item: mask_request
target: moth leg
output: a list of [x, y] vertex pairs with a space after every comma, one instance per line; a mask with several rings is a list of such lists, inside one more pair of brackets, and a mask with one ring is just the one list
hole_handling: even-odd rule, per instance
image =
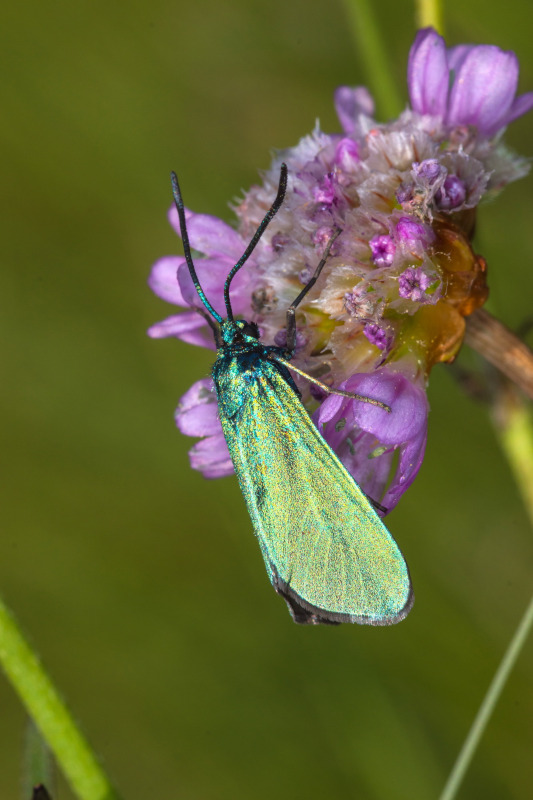
[[293, 355], [295, 349], [296, 339], [296, 318], [295, 313], [297, 307], [316, 282], [328, 258], [332, 245], [341, 232], [338, 228], [330, 238], [323, 255], [313, 275], [293, 302], [288, 308], [286, 314], [286, 330], [287, 334], [286, 351], [289, 356]]
[[325, 392], [329, 394], [334, 394], [350, 398], [351, 399], [356, 399], [381, 408], [390, 413], [392, 408], [381, 401], [359, 394], [339, 389], [333, 389], [307, 373], [295, 367], [292, 363], [277, 355], [272, 354], [268, 357], [281, 364], [290, 370], [297, 373], [310, 382], [320, 387]]

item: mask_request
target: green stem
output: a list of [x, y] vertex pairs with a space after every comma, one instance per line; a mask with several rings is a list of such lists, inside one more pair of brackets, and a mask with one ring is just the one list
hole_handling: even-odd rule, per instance
[[501, 445], [506, 455], [525, 504], [530, 520], [533, 526], [533, 430], [531, 422], [531, 417], [526, 407], [513, 396], [506, 398], [499, 408], [495, 422], [499, 435]]
[[47, 745], [32, 718], [28, 718], [24, 746], [24, 753], [22, 779], [22, 798], [26, 800], [32, 796], [32, 789], [39, 784], [44, 784], [50, 792], [53, 788], [53, 758]]
[[[522, 617], [484, 698], [440, 797], [440, 800], [453, 800], [458, 790], [510, 673], [533, 626], [533, 596]], [[533, 432], [529, 415], [520, 401], [514, 396], [504, 397], [497, 407], [495, 422], [501, 444], [518, 483], [530, 519], [533, 525]]]
[[416, 23], [418, 28], [424, 28], [430, 26], [442, 35], [444, 35], [443, 13], [441, 0], [416, 0], [416, 5], [417, 9], [416, 16]]
[[439, 800], [451, 800], [455, 797], [473, 756], [507, 680], [533, 624], [533, 597], [532, 597], [484, 698], [442, 793]]
[[63, 772], [75, 792], [81, 800], [118, 800], [118, 796], [111, 785], [87, 743], [38, 659], [27, 643], [14, 619], [0, 599], [0, 663], [15, 690], [47, 742]]
[[387, 51], [374, 16], [372, 3], [368, 0], [343, 0], [356, 50], [360, 55], [366, 74], [366, 82], [375, 98], [378, 107], [383, 117], [388, 118], [396, 117], [402, 109], [402, 104], [397, 87], [392, 78], [392, 72]]

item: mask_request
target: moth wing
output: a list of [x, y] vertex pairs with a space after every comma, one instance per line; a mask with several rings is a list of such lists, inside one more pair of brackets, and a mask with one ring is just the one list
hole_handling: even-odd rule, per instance
[[221, 420], [235, 468], [263, 554], [269, 576], [277, 592], [285, 598], [295, 621], [309, 624], [351, 622], [375, 625], [394, 624], [406, 616], [414, 601], [407, 565], [397, 545], [366, 497], [317, 430], [299, 399], [275, 365], [265, 360], [253, 380], [248, 383], [245, 398], [237, 413], [226, 419], [221, 412]]

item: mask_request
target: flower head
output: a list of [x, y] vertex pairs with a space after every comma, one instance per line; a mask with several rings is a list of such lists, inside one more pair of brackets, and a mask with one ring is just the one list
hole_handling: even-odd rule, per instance
[[[408, 82], [412, 108], [385, 125], [373, 120], [373, 102], [366, 89], [341, 87], [334, 95], [343, 134], [324, 134], [318, 127], [295, 147], [277, 155], [261, 186], [252, 186], [236, 209], [237, 231], [215, 218], [187, 211], [191, 247], [205, 256], [195, 263], [204, 292], [219, 314], [224, 312], [223, 285], [229, 271], [242, 254], [275, 195], [281, 161], [288, 165], [289, 179], [286, 199], [247, 263], [232, 282], [231, 299], [235, 314], [258, 324], [263, 341], [284, 348], [286, 310], [309, 281], [328, 246], [330, 255], [318, 281], [298, 307], [294, 365], [325, 384], [381, 400], [392, 408], [390, 416], [382, 409], [325, 392], [296, 374], [295, 381], [319, 429], [361, 486], [374, 499], [391, 509], [415, 477], [423, 458], [427, 427], [426, 384], [434, 364], [453, 360], [462, 343], [466, 317], [487, 300], [486, 263], [472, 249], [471, 240], [478, 203], [527, 171], [527, 164], [503, 148], [497, 135], [513, 119], [533, 107], [533, 92], [515, 98], [518, 67], [516, 56], [491, 46], [463, 45], [449, 50], [437, 32], [428, 29], [418, 32], [409, 57]], [[148, 333], [153, 337], [174, 336], [197, 345], [213, 347], [212, 336], [183, 257], [168, 256], [154, 264], [149, 285], [161, 298], [189, 310], [154, 325]], [[211, 478], [232, 473], [232, 467], [219, 422], [210, 379], [197, 382], [182, 398], [175, 417], [182, 433], [204, 437], [190, 452], [192, 466]], [[170, 219], [179, 234], [176, 211], [170, 211]]]

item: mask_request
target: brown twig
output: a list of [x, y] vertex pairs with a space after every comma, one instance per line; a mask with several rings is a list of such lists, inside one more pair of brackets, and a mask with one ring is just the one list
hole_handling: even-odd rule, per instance
[[533, 400], [533, 351], [508, 328], [484, 309], [478, 309], [466, 318], [466, 325], [465, 342], [499, 370], [519, 387], [529, 398]]

